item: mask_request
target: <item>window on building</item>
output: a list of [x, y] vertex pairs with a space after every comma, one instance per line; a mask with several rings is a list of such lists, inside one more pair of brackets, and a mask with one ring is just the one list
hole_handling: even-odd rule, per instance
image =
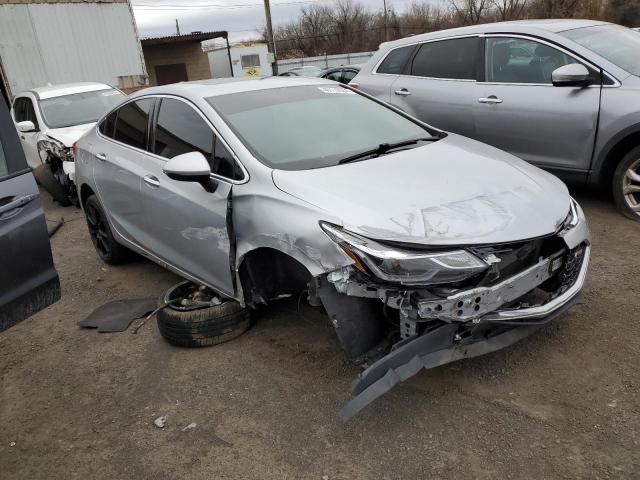
[[153, 104], [153, 99], [143, 99], [131, 102], [118, 109], [115, 130], [114, 139], [125, 144], [141, 149], [146, 149], [147, 129], [149, 114]]
[[252, 54], [250, 55], [243, 55], [240, 57], [242, 69], [246, 69], [244, 68], [259, 67], [260, 65], [260, 58], [258, 54]]
[[411, 73], [415, 76], [448, 79], [476, 79], [476, 73], [478, 37], [469, 37], [424, 43], [419, 49], [413, 60]]

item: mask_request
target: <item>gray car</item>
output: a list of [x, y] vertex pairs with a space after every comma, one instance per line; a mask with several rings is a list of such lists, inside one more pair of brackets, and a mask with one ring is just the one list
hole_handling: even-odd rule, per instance
[[618, 209], [630, 218], [640, 219], [640, 34], [630, 29], [607, 23], [582, 20], [530, 20], [480, 25], [430, 33], [383, 44], [351, 84], [433, 125], [495, 146], [571, 181], [598, 185], [612, 191]]
[[109, 264], [121, 262], [130, 248], [196, 283], [210, 286], [226, 298], [251, 307], [287, 295], [306, 295], [312, 304], [324, 306], [346, 355], [368, 366], [354, 389], [357, 396], [342, 413], [345, 419], [396, 383], [421, 369], [493, 351], [526, 336], [579, 301], [590, 257], [589, 234], [583, 213], [559, 179], [496, 148], [434, 128], [367, 95], [330, 80], [274, 77], [260, 80], [217, 80], [162, 86], [137, 92], [105, 117], [77, 143], [77, 182], [91, 237], [100, 257]]

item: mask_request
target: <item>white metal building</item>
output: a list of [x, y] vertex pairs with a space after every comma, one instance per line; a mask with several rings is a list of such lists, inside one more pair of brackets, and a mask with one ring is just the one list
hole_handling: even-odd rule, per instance
[[21, 91], [43, 85], [85, 81], [103, 82], [127, 90], [144, 86], [146, 79], [144, 60], [131, 7], [128, 0], [0, 0], [0, 90], [8, 100]]
[[[205, 47], [205, 51], [208, 51], [210, 69], [212, 78], [241, 77], [252, 77], [269, 76], [273, 75], [270, 57], [267, 45], [262, 43], [254, 43], [250, 44], [240, 44], [232, 46], [228, 52], [226, 47]], [[233, 75], [231, 71], [230, 64], [233, 69]]]

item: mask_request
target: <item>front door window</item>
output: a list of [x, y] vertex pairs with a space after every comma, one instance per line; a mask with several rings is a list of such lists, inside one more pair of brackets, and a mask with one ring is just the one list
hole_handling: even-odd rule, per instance
[[497, 37], [487, 39], [485, 54], [485, 81], [492, 83], [550, 84], [551, 84], [551, 75], [554, 70], [565, 65], [576, 63], [576, 60], [556, 49], [545, 44], [526, 39], [518, 38]]

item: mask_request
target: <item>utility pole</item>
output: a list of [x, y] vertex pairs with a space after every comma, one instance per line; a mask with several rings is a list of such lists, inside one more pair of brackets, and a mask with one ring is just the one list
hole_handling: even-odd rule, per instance
[[277, 76], [278, 74], [277, 56], [275, 40], [273, 33], [272, 21], [270, 7], [270, 0], [264, 0], [267, 34], [267, 38], [268, 48], [269, 52], [273, 54], [273, 60], [272, 67], [273, 75]]
[[180, 36], [180, 29], [178, 19], [175, 20], [176, 23], [176, 27], [177, 35]]
[[387, 5], [386, 0], [383, 0], [384, 15], [383, 19], [384, 23], [384, 35], [385, 41], [389, 41], [388, 30], [388, 24]]

